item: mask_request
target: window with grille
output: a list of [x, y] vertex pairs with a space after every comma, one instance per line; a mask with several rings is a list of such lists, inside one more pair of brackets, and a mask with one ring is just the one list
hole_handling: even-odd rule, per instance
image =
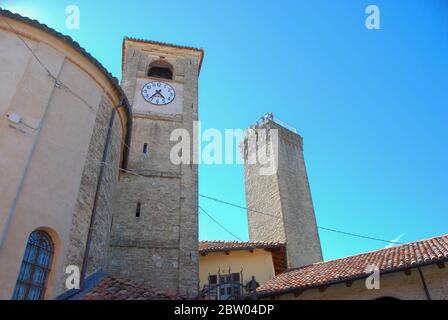
[[54, 253], [54, 246], [50, 237], [46, 232], [40, 231], [35, 231], [30, 234], [25, 251], [12, 299], [17, 300], [39, 300], [44, 298], [45, 291], [51, 264]]

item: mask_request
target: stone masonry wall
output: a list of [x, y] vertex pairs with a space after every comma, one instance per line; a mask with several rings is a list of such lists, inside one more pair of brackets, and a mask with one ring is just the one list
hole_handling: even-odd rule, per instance
[[[179, 293], [195, 296], [197, 295], [199, 286], [199, 266], [198, 243], [198, 165], [194, 164], [181, 164], [181, 185], [180, 228], [179, 251]], [[193, 122], [198, 120], [198, 63], [196, 59], [189, 58], [185, 58], [176, 62], [177, 69], [184, 72], [183, 123], [183, 128], [187, 129], [192, 139], [190, 144], [191, 150], [191, 159], [193, 159], [193, 146], [197, 145], [198, 141], [193, 139]]]
[[[143, 176], [137, 176], [131, 173], [123, 174], [115, 195], [113, 224], [111, 236], [108, 271], [112, 274], [140, 282], [172, 292], [191, 295], [197, 295], [199, 282], [198, 267], [198, 178], [196, 165], [175, 165], [171, 163], [169, 155], [171, 148], [175, 143], [169, 141], [170, 133], [177, 128], [186, 128], [193, 137], [193, 121], [197, 119], [197, 90], [198, 66], [195, 57], [165, 52], [161, 53], [174, 68], [174, 79], [183, 84], [183, 112], [177, 115], [163, 115], [152, 113], [134, 113], [129, 169]], [[137, 48], [128, 48], [123, 75], [122, 86], [132, 104], [133, 103], [137, 77], [145, 77], [149, 64], [160, 56], [153, 50], [143, 51]], [[148, 143], [148, 155], [143, 154], [143, 143]], [[140, 216], [136, 215], [137, 203], [140, 203]]]
[[265, 240], [286, 242], [288, 267], [297, 267], [323, 260], [314, 212], [302, 150], [302, 140], [298, 135], [280, 126], [273, 121], [269, 121], [261, 128], [278, 129], [279, 142], [278, 147], [278, 170], [276, 174], [270, 175], [260, 175], [260, 164], [245, 164], [246, 199], [248, 208], [259, 212], [248, 210], [250, 240]]
[[285, 232], [287, 240], [287, 256], [289, 261], [290, 267], [298, 267], [322, 261], [322, 255], [320, 241], [318, 234], [314, 209], [307, 175], [302, 146], [302, 140], [299, 136], [283, 128], [279, 128], [279, 164], [278, 175], [279, 187], [284, 217]]
[[[66, 265], [76, 265], [81, 269], [84, 255], [94, 200], [100, 169], [100, 164], [105, 146], [107, 134], [113, 107], [109, 100], [104, 96], [98, 110], [95, 124], [84, 167], [75, 211], [72, 222], [70, 236], [70, 244], [66, 259]], [[111, 136], [110, 144], [108, 150], [107, 161], [111, 166], [105, 166], [99, 197], [93, 232], [87, 271], [87, 275], [101, 269], [104, 270], [107, 264], [107, 252], [112, 215], [110, 202], [118, 180], [118, 169], [120, 157], [122, 136], [121, 126], [118, 115], [116, 113]]]
[[87, 275], [91, 274], [99, 270], [106, 271], [108, 263], [108, 248], [110, 240], [110, 236], [113, 216], [113, 198], [118, 183], [118, 179], [120, 162], [121, 143], [122, 139], [121, 126], [117, 113], [114, 120], [110, 143], [105, 165], [99, 194], [97, 211], [93, 227], [92, 241], [88, 258]]
[[[247, 212], [248, 217], [249, 235], [250, 240], [269, 240], [273, 241], [286, 242], [286, 236], [283, 224], [283, 216], [280, 198], [277, 175], [260, 175], [259, 171], [262, 165], [258, 164], [245, 164], [244, 168], [245, 180], [246, 200], [247, 208], [252, 209]], [[262, 214], [258, 212], [268, 213], [269, 215]]]

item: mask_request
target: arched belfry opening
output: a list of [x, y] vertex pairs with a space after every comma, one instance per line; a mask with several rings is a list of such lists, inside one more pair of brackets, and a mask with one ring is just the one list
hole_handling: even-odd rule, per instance
[[159, 78], [172, 80], [173, 78], [173, 69], [172, 65], [167, 62], [163, 60], [158, 60], [156, 61], [151, 63], [149, 66], [147, 75], [151, 77], [155, 77]]

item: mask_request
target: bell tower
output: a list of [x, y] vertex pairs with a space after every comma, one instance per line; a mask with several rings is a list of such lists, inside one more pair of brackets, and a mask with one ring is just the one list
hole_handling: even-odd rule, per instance
[[110, 242], [108, 270], [111, 274], [169, 291], [194, 296], [198, 291], [198, 172], [197, 164], [174, 164], [170, 158], [170, 150], [178, 142], [169, 140], [174, 129], [185, 129], [190, 135], [190, 151], [196, 144], [193, 133], [193, 123], [198, 120], [198, 78], [204, 51], [199, 49], [129, 38], [125, 38], [123, 44], [123, 69], [122, 86], [132, 106], [133, 126], [127, 172], [122, 172], [120, 182], [115, 194], [113, 219]]
[[[260, 122], [252, 126], [245, 138], [243, 143], [246, 198], [248, 213], [249, 236], [250, 240], [277, 241], [286, 243], [287, 258], [288, 268], [299, 267], [317, 262], [322, 261], [322, 254], [311, 195], [303, 153], [303, 141], [297, 130], [278, 120], [274, 120], [273, 114], [267, 114]], [[260, 161], [260, 156], [264, 153], [268, 153], [267, 161]]]

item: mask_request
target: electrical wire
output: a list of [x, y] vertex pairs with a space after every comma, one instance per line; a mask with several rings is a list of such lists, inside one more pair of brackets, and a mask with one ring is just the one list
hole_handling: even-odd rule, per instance
[[199, 205], [199, 209], [205, 214], [213, 221], [224, 230], [238, 240], [243, 242], [247, 242], [246, 241], [237, 236], [231, 231], [227, 228], [221, 223], [218, 221], [210, 214], [206, 211], [200, 206]]
[[32, 54], [38, 62], [51, 78], [52, 78], [56, 81], [57, 79], [49, 70], [41, 60], [37, 57], [32, 49], [28, 44], [20, 35], [17, 31], [8, 21], [6, 17], [4, 17], [0, 12], [0, 16], [2, 19], [8, 26], [13, 32], [23, 43], [28, 49]]
[[[325, 227], [317, 226], [318, 228], [323, 230], [341, 234], [357, 237], [372, 240], [384, 242], [394, 244], [405, 244], [395, 241], [387, 240], [379, 238], [368, 236], [363, 235], [349, 232], [330, 228]], [[225, 201], [212, 197], [200, 194], [199, 195], [199, 196], [205, 198], [221, 203], [242, 209], [249, 211], [266, 215], [277, 218], [281, 218], [280, 217], [267, 213], [261, 211], [257, 211], [240, 205], [235, 204]]]
[[[55, 86], [73, 95], [85, 104], [90, 110], [95, 111], [94, 107], [90, 105], [87, 101], [69, 87], [55, 77], [39, 58], [28, 44], [19, 34], [16, 30], [1, 13], [0, 16], [1, 18], [21, 41], [31, 53], [36, 60], [46, 72], [55, 82]], [[402, 243], [383, 239], [344, 231], [325, 227], [317, 226], [319, 229], [336, 233], [372, 240], [395, 244], [404, 244]], [[252, 209], [236, 204], [201, 194], [198, 196], [205, 198], [224, 204], [241, 209], [265, 215], [279, 219], [281, 219], [280, 217], [273, 214], [268, 213]], [[200, 209], [224, 230], [236, 238], [242, 240], [225, 227], [205, 211], [203, 208], [199, 207]], [[148, 178], [148, 176], [142, 175], [135, 171], [124, 169], [119, 167], [117, 168], [121, 171], [139, 176]], [[131, 148], [123, 140], [121, 143], [129, 149]], [[37, 129], [22, 123], [26, 126], [34, 130]], [[107, 162], [101, 162], [106, 165], [110, 165]]]
[[0, 12], [0, 16], [2, 19], [8, 26], [11, 30], [21, 41], [26, 47], [36, 60], [39, 64], [45, 71], [48, 75], [48, 76], [52, 78], [55, 83], [56, 87], [66, 91], [67, 92], [68, 92], [83, 102], [87, 107], [93, 111], [96, 109], [92, 106], [83, 98], [69, 87], [55, 77], [51, 72], [48, 67], [44, 64], [25, 40], [21, 37], [19, 33], [8, 21], [6, 17], [4, 17]]
[[[383, 242], [393, 244], [398, 244], [400, 245], [404, 243], [379, 238], [345, 231], [326, 227], [317, 226], [319, 229], [331, 232], [365, 239]], [[253, 210], [243, 206], [226, 201], [205, 195], [199, 193], [199, 196], [205, 198], [221, 203], [249, 211], [255, 212], [261, 214], [267, 215], [271, 217], [279, 218], [278, 216], [260, 211]], [[106, 165], [113, 167], [124, 172], [132, 174], [140, 177], [147, 178], [151, 177], [143, 175], [135, 171], [125, 169], [118, 167], [106, 162], [102, 162], [96, 159], [94, 159]], [[226, 232], [230, 232], [224, 226], [223, 228]], [[241, 239], [234, 235], [233, 235], [236, 239]], [[223, 226], [218, 222], [216, 223], [221, 226]]]

